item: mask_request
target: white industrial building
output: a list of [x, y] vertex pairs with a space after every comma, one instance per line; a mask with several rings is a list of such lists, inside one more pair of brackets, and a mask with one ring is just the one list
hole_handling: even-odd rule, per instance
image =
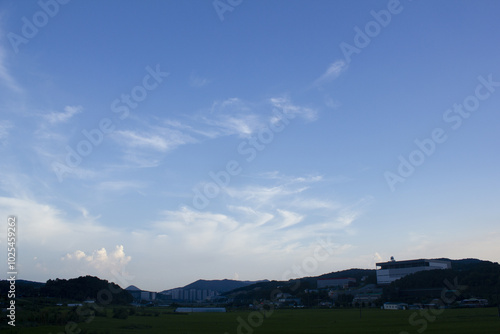
[[395, 261], [392, 257], [392, 261], [386, 262], [376, 263], [377, 268], [377, 284], [388, 284], [407, 275], [425, 270], [444, 269], [451, 269], [451, 261], [441, 260], [434, 260], [424, 259], [400, 261]]
[[163, 292], [163, 294], [171, 296], [172, 300], [187, 301], [204, 301], [219, 295], [217, 291], [206, 289], [190, 289], [176, 288]]

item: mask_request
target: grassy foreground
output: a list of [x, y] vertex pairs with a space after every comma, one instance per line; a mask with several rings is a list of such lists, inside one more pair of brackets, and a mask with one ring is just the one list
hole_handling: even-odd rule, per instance
[[394, 311], [374, 309], [362, 309], [360, 318], [360, 311], [356, 309], [312, 309], [290, 310], [275, 310], [270, 314], [266, 315], [258, 311], [244, 311], [221, 313], [200, 313], [183, 315], [173, 314], [168, 310], [158, 308], [159, 316], [130, 316], [124, 320], [107, 317], [95, 317], [88, 323], [80, 323], [73, 327], [42, 327], [24, 328], [18, 327], [2, 332], [7, 333], [82, 333], [156, 333], [189, 334], [193, 333], [242, 334], [253, 334], [336, 333], [380, 333], [386, 334], [393, 333], [397, 334], [416, 333], [448, 333], [461, 334], [500, 333], [500, 319], [496, 308], [436, 310], [438, 314], [428, 311]]

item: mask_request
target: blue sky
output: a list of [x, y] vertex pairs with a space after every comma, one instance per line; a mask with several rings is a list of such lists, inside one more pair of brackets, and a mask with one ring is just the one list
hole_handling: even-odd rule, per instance
[[[351, 268], [375, 268], [375, 263], [390, 259], [475, 257], [493, 261], [500, 261], [499, 189], [500, 51], [498, 40], [500, 4], [494, 1], [219, 1], [39, 1], [2, 1], [0, 5], [0, 210], [6, 222], [9, 215], [18, 216], [18, 277], [38, 281], [92, 274], [126, 285], [133, 284], [145, 289], [160, 290], [184, 285], [198, 279], [284, 279]], [[6, 227], [0, 242], [6, 252]]]

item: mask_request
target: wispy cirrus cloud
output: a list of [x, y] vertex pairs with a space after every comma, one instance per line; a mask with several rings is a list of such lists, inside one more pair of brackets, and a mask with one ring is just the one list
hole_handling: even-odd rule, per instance
[[259, 128], [260, 128], [262, 123], [257, 115], [248, 114], [250, 115], [219, 115], [213, 119], [206, 119], [206, 123], [219, 129], [221, 135], [237, 135], [241, 137], [245, 137], [249, 136], [253, 133]]
[[125, 130], [116, 131], [112, 134], [115, 141], [124, 146], [132, 148], [145, 149], [149, 149], [161, 152], [166, 152], [185, 144], [195, 142], [195, 139], [188, 135], [178, 130], [168, 128], [156, 127], [147, 127], [149, 128], [143, 131]]
[[244, 101], [239, 98], [235, 97], [231, 97], [233, 98], [229, 98], [222, 101], [216, 101], [212, 104], [211, 111], [213, 113], [217, 113], [227, 111], [251, 112], [251, 107], [249, 103]]
[[171, 143], [165, 138], [155, 134], [143, 133], [135, 131], [129, 130], [124, 130], [120, 131], [115, 131], [114, 136], [119, 143], [126, 146], [137, 148], [147, 148], [152, 149], [158, 151], [165, 152], [173, 147], [178, 142]]
[[283, 218], [283, 220], [279, 228], [280, 229], [286, 228], [297, 224], [303, 221], [305, 215], [301, 215], [295, 212], [279, 209], [277, 211]]
[[44, 115], [44, 117], [48, 122], [52, 124], [63, 123], [67, 122], [70, 119], [75, 115], [79, 114], [83, 111], [83, 107], [79, 105], [77, 106], [65, 106], [64, 108], [64, 112], [52, 112], [48, 114]]
[[[309, 189], [312, 184], [323, 181], [323, 177], [319, 175], [309, 175], [297, 177], [280, 174], [279, 172], [273, 171], [272, 172], [262, 173], [252, 177], [256, 180], [264, 181], [265, 185], [259, 184], [247, 185], [243, 187], [229, 187], [225, 188], [226, 193], [232, 198], [239, 200], [249, 201], [258, 204], [274, 203], [279, 200], [292, 195], [296, 195], [304, 192]], [[289, 197], [287, 201], [291, 200]]]
[[[308, 107], [295, 104], [291, 101], [289, 97], [285, 96], [283, 97], [274, 97], [269, 99], [269, 103], [275, 108], [279, 109], [283, 114], [287, 114], [295, 117], [299, 117], [307, 121], [315, 121], [318, 117], [318, 113], [315, 109]], [[270, 120], [272, 123], [278, 122], [281, 120], [278, 115], [273, 115]]]
[[[171, 118], [154, 120], [157, 125], [152, 126], [148, 120], [139, 117], [135, 129], [126, 129], [115, 131], [111, 136], [118, 144], [126, 148], [127, 161], [141, 160], [143, 165], [155, 165], [159, 157], [150, 157], [146, 159], [144, 150], [148, 150], [163, 153], [176, 149], [184, 145], [202, 142], [220, 137], [233, 136], [248, 138], [264, 127], [268, 126], [269, 122], [279, 122], [284, 114], [301, 118], [307, 121], [314, 121], [317, 117], [317, 113], [314, 109], [293, 104], [288, 97], [278, 97], [269, 99], [259, 103], [250, 103], [235, 97], [219, 101], [215, 101], [210, 108], [198, 112], [193, 116], [176, 119]], [[282, 114], [277, 114], [273, 109], [278, 109]]]
[[242, 188], [229, 187], [225, 189], [227, 194], [231, 197], [237, 199], [246, 201], [250, 201], [257, 204], [273, 203], [272, 201], [289, 195], [301, 193], [307, 189], [307, 187], [300, 187], [292, 188], [285, 185], [267, 186], [257, 186], [253, 185]]
[[[92, 170], [103, 170], [107, 171], [126, 168], [152, 168], [157, 167], [164, 161], [166, 154], [188, 144], [201, 143], [217, 138], [233, 136], [245, 138], [249, 138], [272, 122], [280, 122], [281, 118], [291, 116], [300, 118], [306, 121], [314, 121], [317, 117], [317, 110], [295, 104], [287, 97], [280, 96], [264, 100], [257, 103], [246, 102], [238, 98], [231, 98], [214, 102], [211, 107], [200, 111], [191, 116], [170, 117], [166, 119], [139, 115], [133, 119], [135, 123], [125, 128], [118, 128], [104, 138], [112, 139], [121, 149], [112, 154], [107, 155], [104, 163], [98, 159], [85, 159], [85, 165], [64, 169], [65, 176], [70, 174], [74, 177], [87, 179], [93, 175]], [[39, 124], [38, 129], [34, 132], [38, 140], [33, 146], [38, 156], [42, 158], [53, 172], [53, 161], [65, 161], [68, 151], [60, 148], [68, 145], [75, 149], [71, 139], [82, 135], [78, 129], [69, 134], [65, 125], [83, 111], [83, 107], [79, 105], [67, 105], [62, 112], [52, 112], [41, 115], [44, 121]]]
[[275, 124], [281, 121], [283, 117], [293, 118], [297, 117], [309, 122], [317, 119], [318, 114], [315, 109], [295, 104], [286, 96], [281, 96], [277, 97], [273, 97], [257, 103], [248, 102], [236, 97], [214, 102], [209, 112], [200, 114], [196, 119], [201, 125], [205, 125], [216, 132], [216, 137], [235, 135], [246, 138], [251, 136], [261, 129], [267, 126], [271, 123]]
[[347, 228], [351, 226], [353, 222], [357, 220], [365, 211], [368, 206], [373, 202], [373, 198], [370, 196], [362, 198], [357, 201], [356, 202], [342, 207], [338, 210], [338, 214], [335, 220], [332, 224], [340, 228]]
[[[6, 87], [10, 90], [16, 93], [21, 93], [23, 90], [11, 74], [9, 69], [8, 69], [6, 52], [3, 46], [0, 43], [0, 83]], [[0, 36], [4, 36], [3, 32], [0, 28]], [[0, 18], [2, 16], [0, 12]]]
[[342, 104], [338, 101], [327, 95], [324, 98], [324, 102], [327, 107], [334, 110], [338, 109], [341, 105]]
[[152, 126], [148, 124], [143, 125], [134, 129], [120, 130], [113, 132], [110, 136], [122, 149], [121, 160], [126, 161], [126, 166], [120, 167], [143, 168], [148, 168], [157, 167], [163, 160], [168, 153], [184, 145], [197, 142], [197, 140], [192, 135], [185, 131], [166, 126]]
[[145, 187], [145, 184], [141, 182], [129, 181], [107, 181], [99, 183], [96, 187], [99, 191], [113, 192], [131, 190], [137, 190]]
[[305, 183], [312, 183], [322, 181], [325, 179], [322, 175], [315, 175], [295, 176], [291, 176], [283, 174], [278, 171], [272, 171], [270, 172], [266, 172], [258, 174], [256, 178], [275, 180], [288, 184]]
[[[342, 226], [333, 226], [304, 208], [292, 208], [287, 202], [296, 195], [280, 194], [285, 197], [284, 201], [269, 200], [265, 206], [260, 206], [252, 201], [238, 199], [234, 202], [247, 205], [227, 205], [227, 210], [212, 212], [207, 211], [199, 212], [186, 207], [173, 211], [164, 211], [164, 218], [154, 224], [159, 233], [166, 235], [170, 242], [177, 243], [184, 245], [190, 254], [210, 254], [216, 256], [229, 255], [265, 257], [273, 263], [274, 259], [281, 261], [295, 257], [304, 257], [309, 248], [317, 242], [318, 236], [332, 234], [332, 231], [342, 232]], [[342, 218], [339, 210], [334, 209], [329, 213], [333, 217]], [[339, 241], [338, 247], [346, 250], [349, 246]]]
[[183, 132], [188, 134], [193, 137], [198, 136], [205, 138], [213, 139], [219, 136], [219, 132], [215, 129], [207, 129], [197, 128], [194, 124], [192, 125], [179, 121], [179, 120], [166, 119], [161, 123], [170, 128], [175, 129]]
[[13, 126], [12, 122], [7, 120], [0, 120], [0, 146], [2, 146], [4, 142], [5, 142], [9, 135], [9, 132], [10, 130]]
[[200, 88], [206, 86], [211, 81], [206, 78], [202, 77], [198, 75], [193, 71], [190, 76], [189, 78], [189, 82], [190, 86], [196, 88]]
[[175, 239], [177, 243], [183, 244], [189, 251], [202, 252], [211, 251], [216, 244], [223, 245], [225, 241], [228, 237], [228, 233], [238, 227], [239, 223], [231, 217], [225, 214], [220, 213], [202, 212], [198, 212], [184, 207], [175, 211], [165, 211], [163, 220], [159, 222], [155, 223], [155, 228], [159, 228], [162, 232], [167, 234], [170, 238]]
[[341, 73], [345, 71], [347, 69], [348, 65], [344, 60], [336, 60], [336, 61], [329, 65], [329, 66], [325, 72], [318, 78], [314, 81], [314, 85], [317, 86], [321, 86], [339, 77]]
[[264, 121], [260, 115], [254, 111], [255, 106], [238, 98], [230, 98], [222, 101], [217, 101], [213, 103], [210, 112], [202, 114], [198, 118], [199, 122], [216, 130], [219, 136], [237, 135], [241, 137], [247, 137], [265, 125]]

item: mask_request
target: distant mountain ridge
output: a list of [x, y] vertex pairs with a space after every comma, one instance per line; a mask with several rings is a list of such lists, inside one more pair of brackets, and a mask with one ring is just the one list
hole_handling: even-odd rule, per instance
[[269, 280], [251, 281], [243, 281], [226, 279], [218, 280], [205, 280], [201, 279], [182, 287], [165, 290], [159, 293], [167, 293], [173, 290], [179, 289], [188, 290], [192, 289], [199, 290], [212, 290], [217, 292], [222, 293], [243, 287], [257, 283], [262, 282], [266, 282]]

